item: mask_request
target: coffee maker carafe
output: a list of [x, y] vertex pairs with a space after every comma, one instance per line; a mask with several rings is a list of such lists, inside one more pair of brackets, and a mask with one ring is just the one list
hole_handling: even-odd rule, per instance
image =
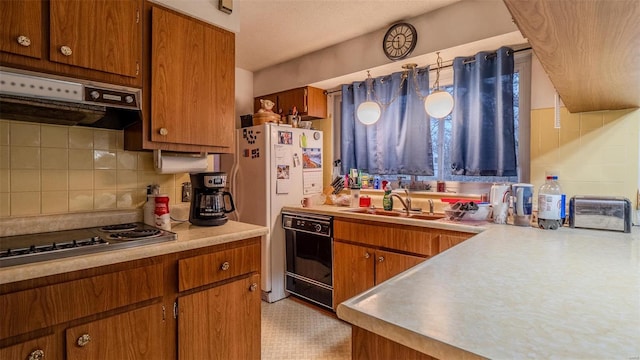
[[[228, 219], [226, 214], [233, 212], [235, 208], [231, 194], [223, 190], [226, 183], [227, 174], [223, 172], [209, 172], [205, 173], [195, 173], [190, 175], [193, 192], [189, 220], [193, 225], [204, 226], [216, 226], [225, 224]], [[227, 207], [228, 202], [229, 208]]]

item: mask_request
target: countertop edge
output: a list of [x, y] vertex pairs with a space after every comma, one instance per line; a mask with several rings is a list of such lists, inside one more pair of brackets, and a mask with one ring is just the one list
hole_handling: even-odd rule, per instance
[[447, 359], [451, 358], [468, 360], [488, 359], [478, 355], [464, 350], [443, 342], [414, 332], [401, 326], [379, 319], [375, 321], [371, 321], [371, 317], [354, 308], [350, 307], [349, 300], [338, 305], [336, 313], [338, 318], [348, 323], [389, 339], [397, 343], [427, 355], [440, 359]]
[[29, 264], [0, 268], [0, 284], [5, 284], [74, 271], [82, 270], [129, 261], [158, 256], [210, 246], [266, 235], [269, 231], [267, 227], [230, 221], [226, 224], [218, 227], [197, 227], [187, 223], [176, 225], [172, 231], [178, 233], [178, 240], [167, 242], [96, 253]]

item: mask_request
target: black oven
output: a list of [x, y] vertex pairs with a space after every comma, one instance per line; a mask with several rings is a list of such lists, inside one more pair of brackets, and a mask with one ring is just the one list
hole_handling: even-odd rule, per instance
[[333, 237], [332, 233], [333, 217], [304, 213], [282, 212], [282, 218], [286, 241], [286, 291], [325, 307], [333, 310]]

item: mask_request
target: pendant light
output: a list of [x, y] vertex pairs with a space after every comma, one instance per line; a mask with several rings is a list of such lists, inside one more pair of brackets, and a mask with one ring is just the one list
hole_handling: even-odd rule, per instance
[[373, 80], [370, 75], [370, 71], [367, 71], [367, 79], [365, 80], [366, 92], [366, 101], [361, 103], [358, 107], [356, 113], [357, 118], [362, 124], [367, 125], [371, 125], [376, 123], [380, 119], [381, 115], [381, 109], [380, 105], [376, 102], [370, 100], [370, 95], [373, 84]]
[[439, 88], [439, 82], [440, 70], [442, 66], [442, 59], [439, 52], [437, 52], [437, 59], [436, 78], [432, 92], [426, 97], [424, 103], [425, 110], [432, 118], [443, 118], [450, 114], [454, 105], [454, 99], [450, 93]]

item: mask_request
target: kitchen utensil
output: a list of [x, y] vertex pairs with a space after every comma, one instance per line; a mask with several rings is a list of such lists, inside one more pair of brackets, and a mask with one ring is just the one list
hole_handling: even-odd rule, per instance
[[514, 225], [521, 226], [530, 226], [532, 211], [533, 185], [524, 183], [512, 184], [512, 195], [514, 210]]

